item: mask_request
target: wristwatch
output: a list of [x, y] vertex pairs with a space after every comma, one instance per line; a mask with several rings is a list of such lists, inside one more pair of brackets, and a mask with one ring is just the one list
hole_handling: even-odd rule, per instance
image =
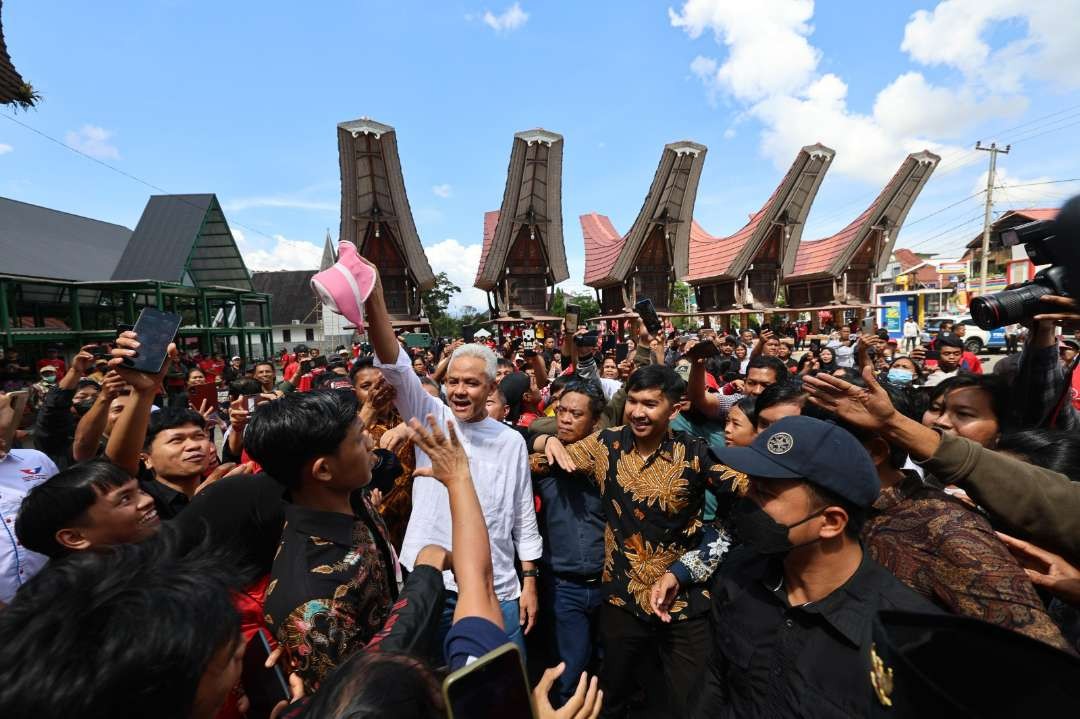
[[540, 573], [539, 569], [530, 569], [528, 570], [523, 570], [522, 573], [523, 578], [533, 577], [534, 578], [538, 578]]

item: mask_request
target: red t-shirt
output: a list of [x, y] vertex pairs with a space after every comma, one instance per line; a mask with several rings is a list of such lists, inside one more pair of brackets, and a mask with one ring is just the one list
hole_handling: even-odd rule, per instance
[[40, 372], [41, 367], [50, 366], [56, 367], [58, 375], [64, 375], [66, 372], [66, 364], [64, 360], [59, 358], [53, 359], [42, 359], [37, 362], [37, 368]]

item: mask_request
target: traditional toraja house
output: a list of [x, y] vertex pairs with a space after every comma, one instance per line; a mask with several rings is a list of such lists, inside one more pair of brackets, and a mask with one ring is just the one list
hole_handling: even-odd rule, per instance
[[[34, 105], [39, 98], [37, 94], [31, 86], [25, 82], [14, 66], [7, 50], [6, 44], [3, 33], [2, 18], [0, 18], [0, 105], [14, 105], [26, 109]], [[0, 16], [2, 16], [2, 0], [0, 0]]]
[[563, 238], [561, 195], [563, 140], [561, 135], [540, 128], [514, 134], [503, 199], [499, 210], [485, 213], [482, 252], [474, 286], [486, 292], [492, 318], [530, 319], [542, 321], [548, 318], [554, 285], [569, 278]]
[[585, 284], [595, 289], [604, 316], [619, 316], [640, 298], [650, 298], [660, 311], [670, 307], [675, 280], [687, 274], [692, 214], [707, 147], [690, 141], [683, 141], [665, 145], [653, 180], [637, 218], [625, 236], [618, 233], [607, 216], [591, 213], [580, 217], [585, 247]]
[[694, 287], [700, 312], [770, 309], [776, 305], [782, 281], [781, 269], [794, 259], [809, 210], [835, 152], [819, 143], [802, 148], [785, 176], [762, 208], [752, 215], [746, 225], [729, 237], [712, 237], [694, 221], [691, 228], [689, 250], [689, 271], [684, 273], [686, 281]]
[[406, 193], [394, 129], [387, 125], [365, 118], [337, 125], [341, 179], [341, 212], [340, 239], [354, 242], [363, 256], [379, 267], [387, 306], [393, 320], [400, 326], [415, 326], [421, 319], [420, 293], [433, 287], [435, 279], [418, 235]]
[[907, 156], [897, 171], [870, 206], [841, 231], [827, 238], [803, 243], [785, 263], [784, 270], [786, 306], [803, 310], [857, 308], [870, 305], [873, 278], [883, 270], [892, 252], [895, 241], [910, 209], [940, 160], [939, 156], [925, 150]]

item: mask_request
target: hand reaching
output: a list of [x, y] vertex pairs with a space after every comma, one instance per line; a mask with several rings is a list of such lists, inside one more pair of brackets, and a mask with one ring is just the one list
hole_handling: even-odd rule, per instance
[[72, 361], [72, 368], [77, 372], [79, 377], [86, 376], [94, 364], [94, 350], [98, 348], [98, 344], [90, 344], [81, 347], [79, 352], [75, 356]]
[[407, 425], [408, 438], [427, 454], [431, 461], [431, 467], [420, 467], [414, 470], [413, 476], [430, 476], [446, 486], [459, 481], [471, 481], [471, 474], [467, 456], [457, 436], [452, 422], [446, 423], [446, 434], [440, 429], [434, 415], [428, 414], [427, 419], [430, 430], [424, 428], [417, 419], [413, 418]]
[[115, 348], [111, 350], [112, 358], [109, 362], [109, 367], [131, 386], [134, 392], [139, 393], [156, 392], [160, 386], [171, 365], [179, 357], [175, 344], [169, 343], [167, 351], [167, 355], [161, 369], [156, 375], [152, 375], [132, 369], [124, 365], [123, 359], [136, 356], [140, 344], [134, 331], [125, 331], [118, 336]]
[[879, 431], [889, 423], [896, 413], [887, 393], [877, 382], [874, 376], [872, 366], [868, 365], [862, 369], [862, 375], [870, 389], [863, 389], [831, 375], [821, 374], [813, 376], [807, 375], [803, 377], [803, 385], [812, 403], [836, 414], [856, 426], [873, 431]]
[[603, 691], [599, 689], [597, 677], [590, 678], [586, 673], [582, 673], [575, 692], [561, 709], [555, 710], [550, 703], [549, 696], [552, 685], [565, 669], [565, 662], [546, 670], [533, 691], [533, 696], [539, 719], [596, 719], [600, 713], [603, 701]]
[[1080, 604], [1080, 569], [1061, 556], [1030, 543], [997, 531], [998, 536], [1016, 558], [1036, 587], [1042, 587], [1067, 603], [1075, 605]]

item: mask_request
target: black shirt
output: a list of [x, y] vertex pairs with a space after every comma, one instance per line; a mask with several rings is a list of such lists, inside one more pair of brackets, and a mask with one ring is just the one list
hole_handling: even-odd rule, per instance
[[161, 520], [171, 520], [178, 516], [183, 509], [187, 507], [190, 501], [186, 495], [153, 478], [152, 472], [147, 470], [145, 474], [141, 471], [139, 479], [140, 488], [154, 499], [156, 509]]
[[843, 585], [822, 600], [795, 607], [789, 606], [780, 561], [756, 555], [743, 548], [729, 554], [713, 581], [711, 625], [714, 643], [699, 689], [694, 695], [692, 717], [867, 717], [873, 702], [877, 702], [871, 682], [870, 650], [874, 615], [881, 609], [939, 614], [939, 609], [907, 587], [865, 553], [856, 573]]
[[557, 466], [551, 467], [542, 453], [530, 454], [530, 464], [536, 492], [540, 498], [539, 528], [544, 540], [541, 562], [555, 574], [575, 575], [583, 579], [599, 579], [603, 570], [604, 552], [604, 533], [606, 522], [603, 501], [595, 484], [587, 478], [573, 475]]
[[353, 516], [290, 504], [285, 507], [285, 523], [265, 599], [265, 618], [268, 627], [293, 661], [307, 691], [311, 692], [333, 668], [369, 643], [383, 626], [397, 597], [396, 566], [385, 525], [362, 491], [352, 494]]

